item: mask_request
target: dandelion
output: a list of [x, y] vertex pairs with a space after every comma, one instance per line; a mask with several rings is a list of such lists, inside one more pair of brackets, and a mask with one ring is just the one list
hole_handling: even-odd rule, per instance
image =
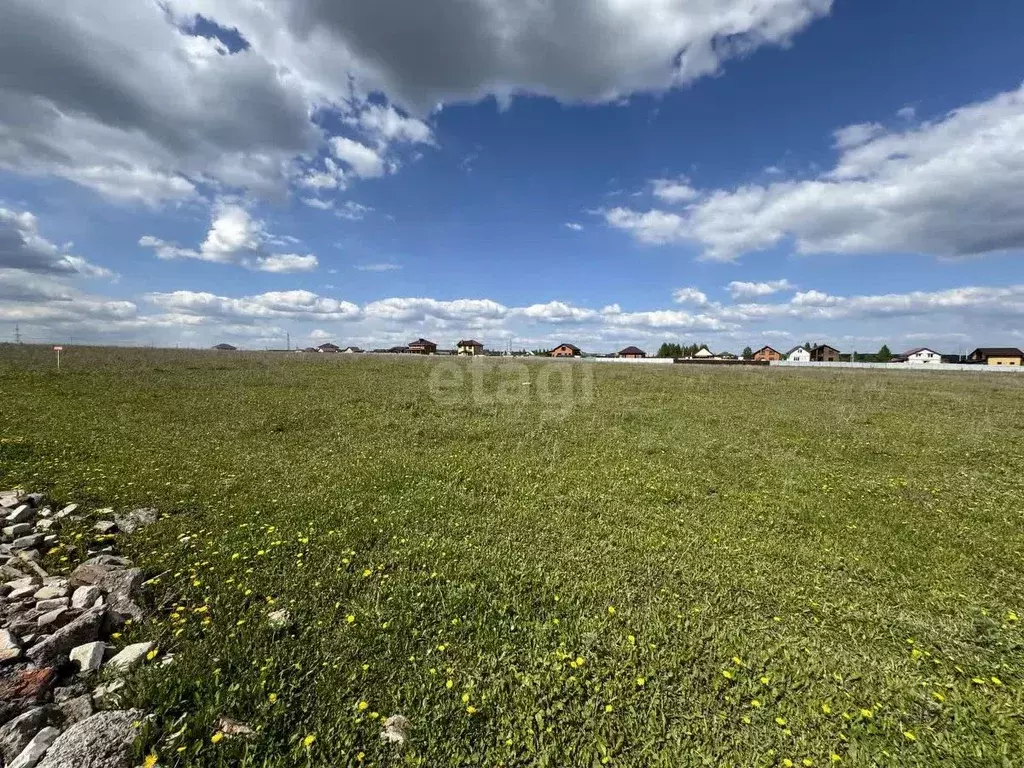
[[905, 738], [909, 741], [916, 741], [916, 736], [913, 732], [907, 731], [906, 730], [903, 734]]
[[360, 711], [364, 711], [369, 707], [368, 702], [364, 701], [360, 701], [358, 704], [358, 710]]
[[933, 696], [937, 701], [941, 703], [945, 701], [945, 697], [941, 692], [935, 691], [937, 692], [933, 692]]
[[373, 572], [372, 569], [365, 569], [362, 574], [364, 578], [367, 577], [371, 576]]
[[763, 676], [760, 678], [760, 682], [765, 685], [766, 685], [770, 682], [770, 678], [767, 676]]
[[809, 768], [814, 765], [814, 763], [813, 759], [809, 758], [805, 758], [802, 760], [802, 764], [808, 768]]
[[609, 605], [607, 610], [608, 610], [609, 615], [615, 615], [616, 610], [614, 606]]
[[219, 743], [224, 738], [224, 734], [218, 731], [218, 732], [214, 734], [211, 738], [211, 743], [215, 744]]
[[861, 717], [865, 719], [870, 719], [873, 717], [873, 713], [871, 709], [861, 708], [860, 713]]
[[585, 660], [582, 656], [578, 656], [575, 660], [577, 666], [582, 666], [585, 664]]
[[759, 699], [755, 699], [751, 700], [751, 706], [755, 708], [759, 708], [763, 705], [762, 704]]
[[146, 660], [152, 661], [158, 654], [158, 649], [155, 648], [147, 653]]
[[823, 703], [822, 702], [821, 708], [823, 713], [827, 715], [831, 714], [832, 710], [830, 706], [827, 702]]
[[278, 694], [273, 692], [268, 695], [268, 700], [271, 704], [275, 704], [277, 702], [278, 698]]
[[732, 662], [737, 666], [741, 666], [743, 665], [742, 661], [739, 657], [735, 656], [733, 657], [732, 658]]
[[642, 677], [643, 676], [638, 676], [636, 679], [636, 684], [639, 688], [644, 686], [646, 682], [646, 678]]
[[452, 679], [448, 679], [445, 684], [446, 689], [450, 689], [449, 690], [453, 688], [454, 683]]
[[470, 697], [468, 693], [464, 693], [461, 698], [462, 702], [464, 703], [468, 703], [470, 699]]
[[782, 717], [780, 716], [775, 718], [775, 722], [780, 726], [785, 726], [787, 721]]
[[603, 710], [607, 713], [611, 713], [613, 710], [613, 706], [610, 704], [606, 704]]
[[833, 763], [837, 763], [841, 761], [841, 756], [833, 752], [834, 753], [830, 753], [829, 760]]
[[636, 641], [636, 639], [634, 635], [631, 634], [627, 636], [627, 640], [631, 645], [635, 645]]
[[155, 753], [151, 753], [146, 756], [142, 764], [142, 768], [154, 768], [157, 764], [158, 758]]
[[316, 734], [310, 734], [305, 736], [302, 742], [303, 746], [308, 749], [316, 740]]
[[999, 686], [1003, 685], [1001, 679], [993, 675], [990, 679], [993, 684], [997, 686]]
[[722, 670], [721, 675], [726, 678], [726, 679], [730, 679], [730, 680], [734, 678], [734, 673], [730, 670]]
[[476, 713], [477, 709], [473, 706], [471, 705], [466, 708], [467, 713], [471, 715]]
[[355, 616], [352, 614], [350, 614], [346, 616], [346, 622], [350, 624], [355, 622]]

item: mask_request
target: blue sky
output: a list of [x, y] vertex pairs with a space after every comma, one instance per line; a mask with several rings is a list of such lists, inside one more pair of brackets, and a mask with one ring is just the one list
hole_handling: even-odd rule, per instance
[[32, 340], [208, 346], [225, 340], [251, 349], [323, 342], [386, 347], [424, 335], [446, 346], [467, 335], [494, 347], [537, 348], [568, 339], [593, 352], [669, 341], [706, 342], [721, 350], [826, 340], [844, 350], [930, 345], [947, 352], [1024, 340], [1024, 6], [1009, 2], [930, 2], [927, 15], [908, 4], [868, 0], [595, 0], [587, 5], [551, 0], [528, 5], [486, 0], [432, 6], [401, 0], [331, 7], [309, 0], [170, 0], [166, 4], [9, 0], [0, 7], [0, 329]]

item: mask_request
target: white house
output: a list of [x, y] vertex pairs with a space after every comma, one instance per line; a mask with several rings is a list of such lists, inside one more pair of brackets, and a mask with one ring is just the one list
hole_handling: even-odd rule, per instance
[[457, 344], [457, 354], [462, 355], [475, 356], [484, 354], [484, 348], [482, 343], [472, 339], [460, 340]]
[[796, 362], [810, 362], [810, 352], [805, 348], [801, 346], [797, 346], [786, 353], [785, 358], [786, 360]]
[[942, 358], [940, 354], [928, 348], [915, 348], [905, 352], [895, 358], [896, 361], [905, 362], [909, 364], [928, 365], [936, 365], [942, 363]]
[[716, 356], [709, 350], [707, 346], [702, 346], [694, 353], [693, 357], [699, 359], [711, 359]]

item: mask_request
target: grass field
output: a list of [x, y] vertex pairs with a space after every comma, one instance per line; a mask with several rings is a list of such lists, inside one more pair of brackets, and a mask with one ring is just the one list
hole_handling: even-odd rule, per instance
[[[177, 656], [174, 666], [144, 669], [131, 683], [131, 699], [159, 715], [149, 743], [164, 766], [527, 765], [558, 766], [1020, 766], [1024, 762], [1024, 461], [1024, 376], [594, 365], [590, 397], [580, 363], [534, 363], [520, 369], [462, 361], [463, 386], [449, 370], [442, 398], [436, 360], [75, 349], [53, 370], [52, 351], [0, 347], [0, 487], [19, 485], [100, 506], [152, 505], [173, 513], [122, 546], [151, 575], [163, 574], [148, 595], [155, 619], [122, 639], [154, 639]], [[398, 712], [412, 721], [411, 742], [400, 752], [380, 741], [381, 719]], [[221, 713], [259, 729], [255, 740], [210, 742]], [[554, 364], [575, 372], [572, 394], [546, 401], [539, 394]], [[285, 606], [297, 619], [290, 633], [269, 630], [265, 614]]]

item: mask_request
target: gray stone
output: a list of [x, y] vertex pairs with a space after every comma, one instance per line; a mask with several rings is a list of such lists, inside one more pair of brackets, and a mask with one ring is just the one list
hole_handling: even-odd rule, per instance
[[38, 512], [39, 517], [46, 518], [50, 518], [53, 514], [53, 509], [49, 506], [41, 508]]
[[34, 576], [25, 576], [6, 582], [6, 585], [11, 587], [14, 591], [25, 587], [33, 587], [34, 590], [38, 589], [42, 584], [41, 578]]
[[155, 643], [151, 642], [140, 642], [125, 647], [106, 663], [106, 668], [119, 672], [126, 672], [142, 663], [148, 653], [155, 647]]
[[97, 639], [105, 617], [105, 609], [93, 609], [83, 614], [70, 623], [35, 645], [28, 650], [26, 655], [38, 665], [45, 666], [59, 660], [77, 646]]
[[0, 752], [5, 762], [9, 762], [18, 756], [29, 743], [34, 735], [47, 724], [50, 714], [45, 707], [34, 707], [10, 721], [0, 729]]
[[41, 506], [45, 498], [45, 494], [41, 493], [29, 493], [24, 498], [24, 502], [35, 508]]
[[27, 598], [32, 597], [38, 589], [38, 585], [33, 584], [13, 589], [7, 596], [7, 601], [12, 602]]
[[65, 727], [89, 718], [95, 713], [92, 696], [87, 693], [57, 703], [58, 709], [62, 717]]
[[59, 541], [59, 537], [54, 533], [49, 533], [44, 535], [42, 544], [44, 548], [48, 549], [54, 547]]
[[36, 600], [47, 600], [57, 598], [66, 598], [70, 593], [70, 588], [65, 580], [62, 579], [46, 584], [33, 595]]
[[25, 522], [7, 526], [2, 529], [2, 535], [13, 538], [23, 536], [31, 532], [33, 528], [32, 524]]
[[96, 641], [81, 645], [73, 649], [70, 653], [70, 662], [78, 664], [81, 672], [90, 672], [98, 670], [102, 665], [104, 654], [107, 646], [104, 642]]
[[60, 510], [55, 514], [55, 519], [62, 519], [67, 517], [72, 514], [78, 509], [79, 505], [74, 503], [69, 504]]
[[158, 513], [156, 509], [148, 508], [138, 508], [122, 516], [115, 516], [114, 519], [117, 527], [123, 532], [130, 535], [140, 528], [156, 523], [158, 518]]
[[22, 536], [14, 540], [11, 545], [14, 550], [28, 550], [36, 548], [42, 544], [44, 537], [42, 534], [31, 534], [33, 535]]
[[53, 519], [45, 519], [40, 521], [36, 524], [36, 528], [38, 531], [45, 532], [59, 530], [61, 524], [59, 520]]
[[10, 524], [27, 523], [35, 519], [35, 512], [30, 506], [23, 504], [14, 509], [8, 516], [6, 521]]
[[37, 624], [41, 631], [52, 631], [67, 625], [79, 615], [79, 612], [71, 610], [65, 607], [61, 607], [42, 614], [37, 620]]
[[117, 530], [117, 525], [114, 521], [102, 520], [95, 523], [93, 527], [93, 530], [98, 533], [104, 535], [115, 533]]
[[411, 725], [408, 719], [401, 715], [392, 715], [384, 721], [384, 726], [380, 736], [383, 741], [400, 746], [406, 742]]
[[100, 554], [87, 560], [74, 569], [69, 579], [72, 587], [87, 585], [100, 585], [108, 574], [125, 569], [132, 564], [125, 558], [110, 555]]
[[38, 768], [133, 768], [132, 747], [138, 735], [136, 723], [140, 723], [145, 714], [141, 710], [103, 711], [73, 725], [56, 739]]
[[271, 628], [276, 629], [284, 629], [290, 627], [293, 622], [290, 612], [285, 609], [282, 609], [271, 612], [268, 616], [268, 622]]
[[39, 600], [36, 604], [35, 608], [44, 613], [55, 610], [59, 608], [69, 608], [69, 599], [66, 597], [60, 597], [44, 600]]
[[9, 561], [0, 566], [0, 574], [10, 579], [17, 580], [26, 577], [22, 570], [17, 567], [20, 563], [20, 561], [13, 562]]
[[15, 760], [10, 763], [9, 768], [33, 768], [37, 765], [60, 734], [59, 730], [53, 727], [46, 727], [39, 731]]
[[21, 640], [13, 633], [7, 629], [0, 629], [0, 649], [18, 648], [22, 647]]
[[85, 609], [95, 604], [97, 598], [102, 598], [102, 590], [97, 586], [91, 585], [77, 588], [74, 592], [71, 599], [71, 607], [78, 609]]
[[108, 606], [111, 611], [124, 618], [129, 617], [137, 621], [144, 619], [144, 612], [134, 599], [140, 592], [144, 577], [141, 569], [134, 568], [109, 572], [103, 577], [98, 585], [108, 596]]

